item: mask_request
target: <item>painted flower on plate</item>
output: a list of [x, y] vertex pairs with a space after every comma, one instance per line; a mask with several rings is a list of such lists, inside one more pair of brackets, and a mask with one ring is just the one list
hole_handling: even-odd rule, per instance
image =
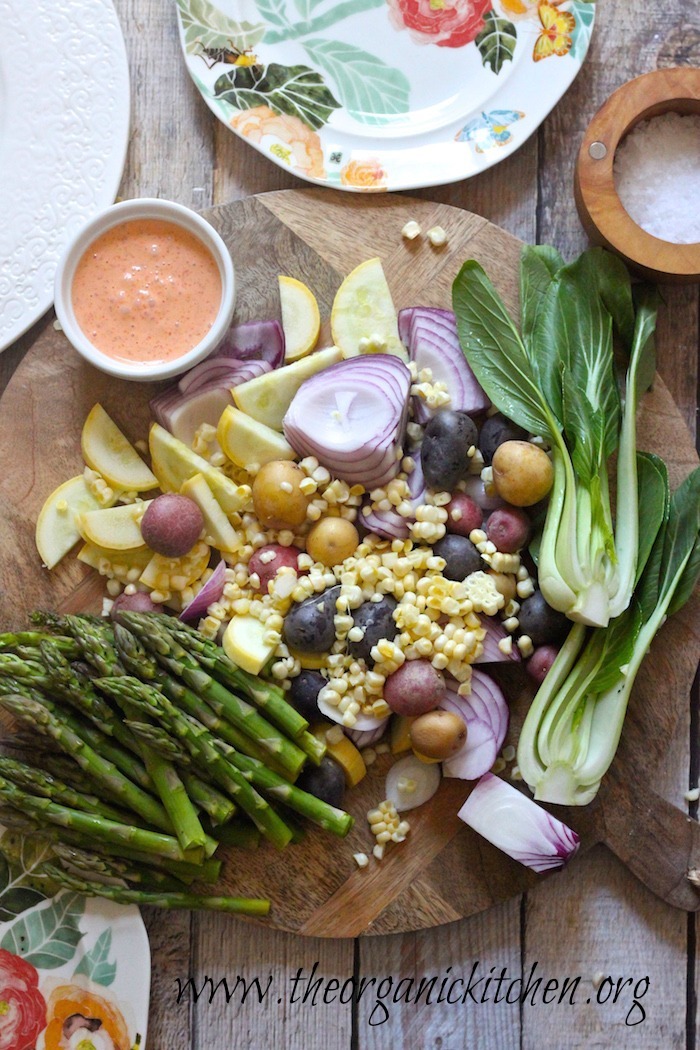
[[387, 175], [379, 160], [372, 158], [364, 161], [351, 161], [341, 169], [340, 180], [342, 185], [370, 190], [385, 188]]
[[325, 178], [325, 173], [322, 150], [319, 136], [294, 115], [277, 113], [265, 105], [241, 111], [231, 118], [230, 124], [240, 135], [271, 153], [295, 171], [312, 178]]
[[388, 0], [390, 21], [398, 29], [408, 28], [415, 43], [424, 44], [434, 43], [438, 46], [456, 48], [461, 47], [473, 41], [484, 27], [484, 17], [492, 8], [492, 0]]
[[108, 999], [92, 991], [87, 980], [74, 978], [72, 984], [55, 986], [48, 999], [48, 1015], [44, 1043], [45, 1050], [130, 1050], [132, 1045], [124, 1018], [118, 1006]]
[[0, 948], [0, 1050], [32, 1050], [39, 1034], [45, 1026], [47, 1009], [45, 1001], [38, 987], [38, 974], [35, 968], [20, 957]]

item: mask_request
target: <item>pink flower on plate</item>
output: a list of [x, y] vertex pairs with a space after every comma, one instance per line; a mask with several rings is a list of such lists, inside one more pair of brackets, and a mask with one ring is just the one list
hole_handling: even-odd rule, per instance
[[398, 29], [408, 28], [412, 38], [417, 44], [427, 44], [432, 43], [438, 46], [456, 48], [461, 47], [473, 41], [484, 27], [484, 17], [492, 8], [492, 0], [388, 0], [390, 21]]
[[0, 948], [0, 1050], [32, 1050], [40, 1033], [45, 1029], [47, 1010], [46, 1003], [38, 988], [38, 974], [35, 968], [20, 957]]

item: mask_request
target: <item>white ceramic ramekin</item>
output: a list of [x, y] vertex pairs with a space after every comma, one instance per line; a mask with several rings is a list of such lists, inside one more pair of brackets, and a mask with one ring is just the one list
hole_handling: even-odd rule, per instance
[[[222, 340], [231, 322], [235, 304], [235, 280], [233, 263], [228, 248], [211, 224], [194, 211], [174, 202], [155, 198], [139, 198], [112, 205], [90, 220], [66, 248], [56, 270], [54, 292], [55, 310], [63, 331], [75, 349], [92, 365], [113, 376], [138, 381], [157, 381], [181, 374], [208, 356]], [[72, 284], [78, 262], [91, 243], [108, 229], [134, 219], [157, 219], [173, 223], [195, 235], [211, 253], [218, 266], [222, 287], [221, 305], [214, 323], [204, 338], [187, 352], [175, 359], [157, 363], [142, 363], [118, 360], [103, 353], [92, 344], [77, 322], [72, 303]]]

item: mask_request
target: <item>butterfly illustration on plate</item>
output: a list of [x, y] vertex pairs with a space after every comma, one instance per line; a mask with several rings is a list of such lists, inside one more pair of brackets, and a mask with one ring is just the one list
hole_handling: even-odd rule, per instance
[[455, 137], [455, 141], [468, 141], [474, 143], [475, 148], [478, 153], [483, 153], [495, 147], [505, 146], [512, 138], [512, 134], [509, 129], [511, 125], [525, 116], [525, 112], [512, 110], [495, 110], [487, 113], [482, 111], [481, 116], [467, 123]]
[[571, 49], [573, 42], [572, 34], [577, 24], [574, 15], [567, 11], [560, 10], [557, 3], [553, 3], [548, 0], [540, 0], [537, 9], [542, 28], [534, 46], [533, 55], [533, 61], [538, 62], [553, 55], [560, 56], [565, 56]]
[[251, 48], [241, 52], [230, 39], [226, 46], [215, 48], [205, 47], [201, 40], [197, 40], [193, 49], [193, 53], [201, 57], [209, 69], [219, 63], [228, 64], [243, 67], [248, 67], [258, 64], [258, 60]]

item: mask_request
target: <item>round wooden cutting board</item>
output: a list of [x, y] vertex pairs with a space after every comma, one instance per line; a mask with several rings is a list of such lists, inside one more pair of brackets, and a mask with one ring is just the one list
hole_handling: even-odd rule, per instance
[[[540, 878], [503, 855], [466, 828], [456, 816], [472, 785], [447, 780], [430, 802], [410, 815], [410, 838], [362, 871], [355, 866], [353, 852], [371, 853], [373, 841], [364, 815], [384, 797], [385, 755], [346, 801], [357, 822], [345, 842], [313, 829], [302, 842], [279, 853], [267, 845], [252, 853], [229, 850], [221, 890], [271, 898], [273, 907], [267, 923], [278, 928], [316, 936], [342, 936], [412, 930], [457, 920], [520, 892]], [[451, 284], [461, 264], [470, 257], [481, 261], [513, 313], [517, 308], [519, 241], [480, 217], [444, 205], [388, 195], [355, 197], [323, 190], [293, 190], [237, 201], [205, 213], [231, 248], [238, 279], [237, 321], [279, 317], [277, 275], [286, 274], [302, 279], [316, 294], [326, 326], [335, 292], [345, 274], [365, 259], [380, 256], [398, 309], [410, 305], [451, 306]], [[133, 441], [148, 435], [148, 401], [156, 387], [116, 381], [89, 367], [71, 350], [64, 336], [49, 323], [15, 374], [0, 405], [0, 436], [2, 512], [0, 523], [0, 628], [20, 627], [34, 607], [99, 610], [104, 582], [69, 555], [53, 573], [42, 568], [34, 544], [34, 522], [44, 499], [58, 483], [81, 472], [80, 431], [87, 412], [99, 400]], [[603, 840], [660, 896], [679, 907], [696, 909], [700, 899], [685, 878], [687, 868], [700, 861], [698, 826], [648, 788], [678, 716], [685, 707], [700, 651], [700, 603], [697, 596], [663, 629], [640, 674], [616, 761], [595, 802], [587, 808], [557, 812], [582, 835], [582, 850]], [[659, 381], [644, 401], [639, 431], [644, 447], [662, 454], [669, 464], [673, 486], [698, 462], [688, 432], [664, 385]], [[513, 706], [509, 741], [515, 743], [529, 695], [521, 670], [497, 670]], [[425, 230], [439, 224], [447, 231], [447, 245], [435, 250], [424, 237], [408, 243], [400, 231], [410, 217]]]

